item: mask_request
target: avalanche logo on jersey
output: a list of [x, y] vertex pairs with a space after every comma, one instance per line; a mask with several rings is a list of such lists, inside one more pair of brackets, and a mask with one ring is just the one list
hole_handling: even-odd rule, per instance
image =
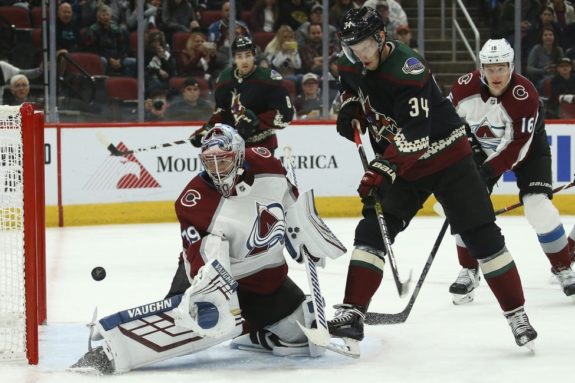
[[470, 127], [471, 131], [477, 138], [481, 145], [484, 150], [489, 150], [496, 151], [499, 144], [505, 128], [504, 126], [495, 126], [490, 123], [485, 117], [479, 124], [471, 125]]
[[397, 123], [391, 118], [383, 114], [377, 112], [371, 105], [369, 96], [365, 97], [361, 89], [358, 89], [358, 94], [362, 102], [362, 107], [367, 120], [369, 124], [369, 128], [374, 138], [379, 143], [383, 138], [389, 142], [392, 142], [400, 130], [397, 126]]
[[402, 68], [402, 71], [406, 74], [418, 75], [424, 72], [425, 68], [424, 64], [421, 61], [414, 57], [409, 57], [405, 62]]
[[279, 243], [283, 246], [286, 227], [284, 210], [281, 204], [277, 203], [273, 203], [269, 205], [264, 205], [256, 202], [257, 216], [247, 241], [246, 246], [249, 250], [246, 257], [254, 256], [263, 252]]

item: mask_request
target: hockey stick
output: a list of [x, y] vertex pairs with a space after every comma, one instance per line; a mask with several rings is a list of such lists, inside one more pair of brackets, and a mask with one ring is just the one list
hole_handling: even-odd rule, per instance
[[[302, 247], [303, 262], [305, 267], [312, 300], [315, 320], [317, 328], [316, 334], [325, 341], [330, 339], [324, 307], [325, 307], [325, 302], [321, 293], [319, 281], [316, 266], [310, 255], [304, 247]], [[284, 157], [285, 167], [291, 179], [292, 184], [297, 187], [297, 181], [293, 161], [292, 150], [290, 146], [286, 146], [283, 148], [284, 152]], [[323, 355], [325, 349], [321, 347], [316, 346], [317, 343], [310, 343], [310, 356], [315, 357]]]
[[442, 227], [435, 242], [417, 283], [410, 299], [407, 305], [401, 312], [393, 314], [369, 312], [366, 314], [365, 323], [370, 325], [391, 324], [395, 324], [404, 323], [407, 319], [412, 309], [414, 304], [436, 255], [449, 224], [447, 218], [444, 222]]
[[[499, 209], [495, 211], [495, 215], [499, 215], [508, 212], [517, 208], [523, 206], [523, 203], [524, 202], [520, 201], [512, 205]], [[575, 186], [575, 181], [571, 181], [570, 183], [557, 187], [552, 190], [552, 194], [555, 194], [564, 190], [572, 187]]]
[[[409, 302], [403, 311], [395, 314], [368, 312], [366, 316], [365, 323], [371, 325], [404, 323], [407, 319], [423, 283], [434, 259], [448, 226], [448, 222], [446, 219], [437, 238], [419, 279], [413, 292]], [[499, 215], [515, 209], [523, 205], [522, 202], [520, 202], [495, 211], [495, 215]], [[551, 192], [554, 194], [571, 187], [575, 186], [575, 181], [556, 188]], [[440, 210], [440, 215], [444, 216]]]
[[120, 150], [113, 144], [108, 140], [102, 132], [97, 132], [96, 134], [99, 141], [105, 146], [112, 156], [124, 156], [140, 152], [156, 150], [158, 149], [175, 146], [183, 144], [190, 143], [194, 135], [193, 135], [186, 139], [173, 141], [166, 143], [153, 145], [148, 147], [144, 147], [131, 150]]
[[[392, 249], [387, 226], [384, 217], [381, 202], [374, 195], [374, 205], [386, 252], [388, 257], [395, 283], [400, 297], [405, 296], [409, 291], [409, 287], [412, 277], [412, 272], [411, 269], [408, 278], [404, 283], [400, 279], [396, 261]], [[367, 159], [360, 135], [359, 124], [358, 120], [353, 120], [354, 134], [354, 140], [362, 162], [364, 170], [367, 170], [369, 165]]]

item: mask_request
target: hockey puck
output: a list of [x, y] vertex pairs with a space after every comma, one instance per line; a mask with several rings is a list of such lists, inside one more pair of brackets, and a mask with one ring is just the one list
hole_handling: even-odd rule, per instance
[[106, 270], [102, 267], [99, 266], [92, 269], [91, 274], [92, 278], [96, 281], [100, 281], [104, 279], [106, 276]]

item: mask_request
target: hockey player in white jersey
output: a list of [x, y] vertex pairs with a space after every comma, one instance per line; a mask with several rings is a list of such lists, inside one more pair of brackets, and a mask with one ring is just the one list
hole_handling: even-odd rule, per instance
[[[525, 216], [537, 235], [540, 244], [551, 265], [552, 272], [560, 283], [564, 293], [569, 296], [575, 294], [575, 274], [572, 270], [569, 247], [573, 247], [573, 238], [567, 238], [558, 211], [551, 201], [552, 193], [551, 153], [547, 139], [538, 92], [529, 80], [514, 72], [514, 50], [505, 39], [488, 40], [479, 53], [481, 68], [458, 78], [453, 85], [450, 97], [459, 115], [463, 118], [470, 128], [469, 136], [480, 171], [490, 191], [503, 173], [511, 169], [516, 175], [520, 198], [524, 206]], [[477, 260], [472, 257], [460, 237], [456, 236], [458, 258], [462, 268], [457, 279], [450, 287], [454, 304], [460, 304], [471, 302], [480, 279]], [[575, 236], [575, 228], [570, 235]]]
[[101, 346], [89, 350], [71, 369], [92, 370], [107, 374], [124, 372], [174, 357], [194, 353], [233, 338], [232, 348], [270, 352], [276, 355], [309, 355], [314, 346], [309, 344], [299, 324], [309, 327], [313, 325], [313, 303], [288, 276], [288, 267], [284, 258], [284, 247], [299, 262], [305, 249], [314, 259], [341, 256], [346, 250], [316, 214], [311, 191], [300, 194], [287, 178], [285, 169], [266, 147], [245, 148], [244, 141], [234, 129], [218, 123], [203, 138], [200, 159], [205, 170], [191, 180], [176, 201], [175, 207], [181, 230], [183, 248], [181, 259], [190, 284], [183, 294], [171, 295], [162, 300], [123, 311], [95, 321], [92, 326], [90, 339], [103, 341]]

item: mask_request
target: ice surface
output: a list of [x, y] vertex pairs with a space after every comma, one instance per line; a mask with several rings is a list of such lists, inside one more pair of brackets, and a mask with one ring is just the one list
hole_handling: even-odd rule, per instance
[[[574, 318], [575, 302], [563, 295], [557, 284], [550, 284], [549, 264], [538, 245], [536, 236], [523, 217], [499, 217], [499, 222], [521, 275], [527, 300], [526, 309], [533, 325], [539, 333], [534, 354], [516, 346], [508, 326], [497, 303], [483, 280], [472, 304], [454, 307], [447, 289], [459, 272], [453, 238], [446, 236], [412, 312], [406, 323], [398, 325], [366, 327], [366, 339], [361, 343], [362, 357], [356, 360], [328, 352], [323, 358], [282, 358], [269, 355], [229, 349], [226, 343], [194, 355], [178, 358], [126, 374], [104, 378], [83, 375], [66, 371], [86, 350], [88, 331], [84, 324], [89, 321], [96, 305], [101, 316], [161, 298], [166, 293], [176, 266], [181, 244], [178, 224], [167, 224], [56, 228], [47, 230], [48, 324], [40, 329], [40, 365], [34, 366], [18, 363], [0, 363], [0, 380], [4, 382], [47, 383], [106, 381], [135, 383], [158, 382], [259, 382], [290, 383], [306, 381], [312, 383], [363, 382], [515, 382], [570, 381], [575, 344]], [[441, 218], [416, 218], [407, 230], [399, 236], [394, 248], [400, 273], [405, 277], [413, 269], [415, 283], [426, 260], [442, 223]], [[339, 303], [343, 296], [349, 254], [319, 270], [322, 289], [328, 305], [328, 317], [333, 314], [332, 304]], [[370, 307], [370, 311], [389, 312], [401, 311], [409, 298], [399, 299], [387, 265], [384, 280]], [[327, 223], [351, 250], [356, 219], [327, 219]], [[304, 268], [290, 260], [290, 275], [304, 290], [308, 291]], [[101, 282], [94, 281], [89, 274], [94, 266], [105, 266], [108, 276]], [[571, 230], [575, 217], [563, 217], [566, 231]]]

